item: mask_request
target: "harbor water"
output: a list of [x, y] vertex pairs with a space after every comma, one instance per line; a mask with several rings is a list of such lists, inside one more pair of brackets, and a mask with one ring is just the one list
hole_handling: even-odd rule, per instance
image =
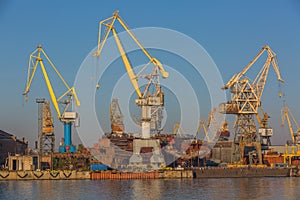
[[266, 200], [283, 199], [299, 199], [300, 195], [300, 179], [291, 177], [284, 177], [280, 178], [250, 178], [196, 179], [169, 179], [135, 180], [49, 180], [27, 181], [0, 181], [0, 199], [41, 199], [45, 200], [50, 199], [140, 199], [204, 199], [262, 199]]

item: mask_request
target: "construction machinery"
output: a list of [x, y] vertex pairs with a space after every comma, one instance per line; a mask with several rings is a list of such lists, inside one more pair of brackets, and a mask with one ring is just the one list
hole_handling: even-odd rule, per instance
[[118, 103], [118, 99], [112, 99], [110, 106], [110, 113], [111, 129], [112, 133], [122, 133], [120, 134], [124, 133], [124, 124], [123, 119], [124, 117], [121, 111], [120, 107]]
[[36, 99], [36, 103], [38, 104], [38, 150], [41, 156], [46, 155], [50, 153], [54, 153], [55, 143], [54, 127], [52, 114], [51, 112], [50, 105], [49, 101], [43, 98], [41, 99]]
[[[71, 131], [72, 126], [73, 122], [78, 127], [79, 123], [78, 113], [70, 110], [73, 98], [75, 101], [77, 106], [80, 106], [80, 103], [77, 97], [74, 87], [70, 87], [63, 78], [45, 52], [39, 44], [37, 49], [32, 52], [30, 56], [28, 67], [28, 73], [25, 92], [22, 94], [26, 96], [26, 100], [28, 100], [27, 96], [36, 71], [39, 65], [40, 66], [46, 83], [51, 100], [53, 105], [55, 109], [59, 120], [63, 123], [64, 127], [64, 137], [63, 144], [60, 145], [59, 150], [61, 153], [68, 152], [74, 153], [76, 150], [75, 146], [72, 144]], [[56, 97], [45, 66], [43, 58], [48, 62], [59, 78], [67, 90], [66, 92], [62, 94], [59, 98]], [[65, 105], [61, 111], [59, 104]]]
[[268, 150], [268, 147], [271, 146], [271, 141], [270, 139], [273, 135], [273, 129], [269, 126], [269, 122], [268, 120], [272, 117], [265, 112], [263, 110], [260, 106], [259, 109], [262, 114], [262, 118], [258, 111], [256, 114], [256, 116], [259, 126], [258, 132], [260, 136], [260, 141], [262, 150]]
[[211, 112], [209, 113], [207, 121], [207, 123], [205, 119], [200, 120], [195, 137], [195, 139], [198, 139], [202, 129], [205, 135], [207, 141], [210, 142], [214, 141], [216, 137], [220, 137], [218, 139], [218, 141], [228, 141], [230, 134], [228, 127], [228, 122], [226, 121], [223, 122], [223, 124], [219, 124], [217, 119], [216, 112], [216, 108], [213, 108]]
[[[280, 82], [284, 82], [280, 74], [276, 55], [269, 46], [264, 46], [254, 59], [239, 73], [234, 75], [222, 89], [230, 89], [231, 98], [229, 102], [220, 105], [220, 112], [224, 114], [232, 114], [236, 115], [236, 119], [234, 129], [233, 162], [250, 163], [249, 157], [254, 157], [255, 153], [258, 157], [258, 163], [262, 165], [261, 145], [258, 139], [255, 120], [255, 116], [257, 116], [258, 110], [261, 106], [261, 99], [265, 86], [271, 63], [277, 75], [277, 77]], [[263, 65], [263, 66], [253, 81], [247, 77], [244, 76], [246, 73], [261, 56], [265, 52], [267, 52], [267, 58]]]
[[[142, 131], [141, 136], [142, 140], [134, 140], [133, 145], [133, 155], [130, 160], [130, 163], [138, 165], [142, 163], [142, 159], [140, 155], [141, 148], [148, 147], [153, 149], [153, 155], [151, 158], [151, 165], [155, 168], [164, 163], [164, 160], [160, 150], [159, 141], [151, 139], [151, 133], [159, 133], [162, 129], [161, 125], [162, 119], [162, 111], [164, 104], [164, 94], [162, 91], [160, 84], [160, 73], [163, 78], [168, 78], [168, 73], [164, 69], [161, 63], [155, 58], [153, 58], [137, 39], [125, 23], [120, 17], [117, 10], [113, 15], [113, 16], [100, 22], [98, 38], [98, 49], [93, 55], [99, 57], [110, 33], [112, 32], [114, 38], [128, 75], [135, 91], [138, 97], [135, 101], [137, 106], [141, 107], [141, 127]], [[121, 42], [116, 29], [116, 22], [118, 22], [125, 31], [136, 44], [149, 60], [147, 64], [141, 68], [141, 70], [136, 74], [133, 69]], [[153, 66], [153, 72], [142, 74], [150, 65]], [[145, 80], [148, 82], [144, 87], [139, 85], [138, 81], [141, 81], [141, 79]], [[103, 26], [106, 29], [103, 31]]]
[[178, 122], [176, 122], [174, 126], [173, 133], [174, 136], [181, 138], [188, 138], [188, 134], [184, 131]]
[[281, 112], [282, 116], [282, 126], [284, 126], [286, 120], [288, 126], [291, 137], [291, 141], [292, 145], [295, 145], [300, 144], [300, 129], [298, 124], [293, 114], [289, 108], [288, 105], [285, 105]]

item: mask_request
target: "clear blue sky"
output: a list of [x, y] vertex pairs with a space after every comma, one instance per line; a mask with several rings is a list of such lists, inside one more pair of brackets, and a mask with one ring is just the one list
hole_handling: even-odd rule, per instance
[[[146, 1], [89, 1], [78, 3], [74, 1], [24, 1], [0, 0], [0, 64], [1, 68], [0, 79], [1, 102], [0, 107], [0, 129], [8, 131], [18, 136], [27, 138], [31, 144], [36, 140], [37, 124], [37, 107], [35, 103], [36, 95], [48, 97], [47, 91], [41, 78], [36, 77], [34, 86], [29, 102], [25, 104], [24, 99], [21, 94], [25, 86], [28, 57], [31, 52], [36, 48], [37, 44], [41, 43], [68, 82], [72, 84], [76, 75], [77, 70], [85, 57], [96, 45], [98, 26], [99, 21], [108, 17], [116, 10], [120, 10], [120, 14], [131, 28], [148, 27], [160, 27], [172, 29], [186, 34], [201, 44], [208, 52], [216, 63], [226, 82], [235, 73], [239, 72], [258, 52], [262, 46], [268, 43], [278, 56], [279, 64], [282, 75], [286, 82], [284, 87], [288, 102], [299, 122], [300, 121], [299, 98], [300, 46], [300, 2], [296, 0], [284, 1], [279, 0], [253, 1], [174, 1], [160, 1], [156, 0]], [[275, 77], [272, 69], [270, 73], [271, 84], [267, 84], [263, 100], [264, 109], [272, 116], [272, 125], [275, 130], [275, 135], [272, 140], [275, 144], [283, 143], [288, 137], [286, 129], [280, 128], [280, 102], [277, 98], [278, 86], [276, 82], [271, 80]]]

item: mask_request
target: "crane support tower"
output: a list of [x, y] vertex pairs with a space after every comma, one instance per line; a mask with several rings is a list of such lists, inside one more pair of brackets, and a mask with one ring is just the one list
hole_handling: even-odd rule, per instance
[[53, 119], [52, 114], [50, 109], [50, 105], [49, 101], [44, 99], [45, 98], [40, 98], [35, 100], [38, 105], [38, 150], [40, 155], [42, 156], [51, 153], [49, 154], [54, 153], [55, 145], [55, 139], [54, 130]]
[[[141, 148], [145, 147], [149, 147], [153, 148], [153, 155], [151, 158], [151, 164], [154, 168], [158, 168], [161, 164], [165, 164], [163, 156], [160, 150], [160, 145], [159, 141], [150, 139], [151, 137], [151, 133], [159, 132], [161, 131], [162, 111], [164, 104], [164, 94], [161, 89], [160, 82], [160, 73], [163, 78], [168, 78], [168, 72], [165, 71], [161, 63], [157, 59], [152, 57], [148, 51], [141, 44], [130, 30], [123, 20], [119, 17], [119, 11], [116, 11], [113, 16], [101, 21], [99, 27], [98, 42], [98, 46], [97, 50], [94, 54], [94, 56], [100, 57], [104, 46], [110, 33], [112, 33], [131, 83], [138, 97], [135, 101], [135, 104], [141, 108], [141, 127], [142, 131], [141, 136], [142, 140], [133, 140], [133, 155], [130, 160], [130, 163], [140, 165], [142, 162], [142, 158], [140, 154]], [[116, 30], [116, 23], [117, 21], [128, 34], [149, 60], [147, 64], [136, 74], [133, 69], [122, 44]], [[141, 79], [148, 81], [145, 87], [140, 86], [138, 82]], [[143, 74], [149, 66], [153, 66], [152, 72], [147, 74]], [[103, 27], [106, 29], [103, 31]]]
[[[79, 125], [78, 112], [70, 111], [72, 102], [73, 98], [75, 101], [77, 106], [80, 106], [80, 103], [77, 97], [74, 87], [70, 87], [63, 78], [45, 52], [39, 44], [37, 49], [31, 53], [28, 66], [28, 73], [27, 77], [26, 88], [22, 95], [26, 95], [26, 101], [29, 100], [27, 96], [29, 92], [31, 84], [38, 66], [40, 66], [46, 83], [51, 100], [53, 105], [55, 109], [59, 120], [63, 123], [64, 127], [64, 144], [60, 144], [59, 150], [61, 153], [68, 152], [74, 153], [76, 151], [76, 147], [72, 143], [71, 132], [72, 124], [75, 123], [75, 126]], [[68, 90], [58, 98], [56, 96], [48, 75], [46, 68], [44, 64], [43, 57], [48, 62], [62, 82], [65, 87]], [[63, 110], [60, 109], [59, 104], [65, 105], [64, 106]]]
[[[280, 82], [284, 82], [280, 74], [276, 54], [272, 51], [270, 47], [266, 45], [262, 49], [252, 61], [239, 73], [234, 75], [222, 89], [230, 89], [231, 99], [229, 102], [221, 104], [219, 109], [222, 114], [232, 114], [236, 115], [236, 119], [234, 127], [234, 133], [233, 158], [233, 162], [239, 162], [244, 164], [249, 163], [253, 163], [262, 164], [261, 144], [258, 140], [258, 136], [256, 128], [255, 117], [258, 113], [258, 110], [261, 106], [261, 99], [265, 86], [271, 63], [277, 75], [277, 77]], [[253, 81], [247, 77], [244, 76], [245, 74], [261, 56], [265, 52], [267, 52], [267, 58], [263, 66]], [[260, 130], [261, 136], [268, 134], [268, 130]], [[269, 126], [264, 128], [269, 129]], [[250, 160], [252, 158], [256, 160]]]

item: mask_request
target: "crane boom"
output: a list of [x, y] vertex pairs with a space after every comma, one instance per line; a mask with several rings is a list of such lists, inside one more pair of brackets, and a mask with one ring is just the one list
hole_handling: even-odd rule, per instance
[[[245, 75], [245, 74], [260, 57], [266, 51], [268, 52], [268, 56], [267, 61], [266, 61], [264, 66], [261, 71], [257, 76], [255, 80], [259, 80], [260, 75], [262, 72], [266, 72], [265, 75], [267, 75], [270, 64], [271, 62], [272, 64], [272, 65], [276, 74], [277, 74], [278, 79], [280, 82], [284, 82], [284, 81], [281, 77], [279, 69], [277, 63], [277, 59], [276, 54], [272, 51], [268, 45], [267, 45], [262, 48], [262, 49], [255, 57], [240, 73], [233, 75], [231, 79], [221, 88], [223, 89], [227, 89], [233, 86], [237, 81], [241, 79], [241, 77]], [[254, 83], [257, 82], [258, 84], [258, 81], [254, 81]]]
[[[124, 29], [139, 47], [147, 57], [148, 58], [150, 63], [151, 63], [155, 66], [157, 66], [161, 73], [163, 78], [167, 78], [169, 76], [168, 72], [165, 71], [163, 66], [162, 65], [157, 59], [152, 57], [150, 54], [142, 45], [130, 30], [123, 20], [121, 19], [119, 15], [119, 11], [116, 11], [113, 15], [113, 16], [101, 21], [99, 26], [98, 41], [98, 46], [97, 50], [94, 54], [94, 56], [98, 56], [99, 57], [105, 44], [110, 33], [111, 32], [112, 32], [116, 42], [123, 61], [131, 82], [139, 98], [143, 98], [146, 94], [146, 90], [142, 93], [139, 86], [137, 82], [137, 75], [141, 73], [140, 72], [135, 75], [134, 71], [128, 59], [123, 47], [117, 34], [116, 30], [114, 26], [116, 21], [118, 21]], [[103, 39], [102, 39], [101, 35], [103, 26], [107, 27], [106, 28]], [[141, 69], [144, 70], [144, 68], [148, 66], [148, 64], [147, 64]]]
[[125, 52], [123, 47], [117, 34], [114, 28], [112, 28], [112, 32], [114, 36], [116, 42], [121, 56], [123, 61], [129, 77], [132, 84], [139, 98], [142, 98], [142, 94], [140, 90], [139, 85], [138, 85], [136, 77], [128, 59]]
[[[47, 55], [40, 45], [38, 45], [37, 49], [31, 53], [29, 62], [28, 67], [28, 73], [25, 91], [24, 90], [23, 95], [27, 95], [28, 94], [37, 68], [39, 64], [42, 70], [43, 75], [47, 86], [50, 97], [57, 114], [59, 119], [62, 119], [62, 114], [59, 108], [59, 102], [62, 98], [71, 93], [75, 100], [77, 106], [80, 106], [80, 101], [79, 101], [76, 93], [74, 87], [69, 87], [69, 86], [58, 71], [57, 69]], [[44, 56], [61, 80], [67, 89], [67, 91], [62, 95], [58, 98], [56, 96], [51, 83], [46, 69], [42, 58], [42, 54]]]

